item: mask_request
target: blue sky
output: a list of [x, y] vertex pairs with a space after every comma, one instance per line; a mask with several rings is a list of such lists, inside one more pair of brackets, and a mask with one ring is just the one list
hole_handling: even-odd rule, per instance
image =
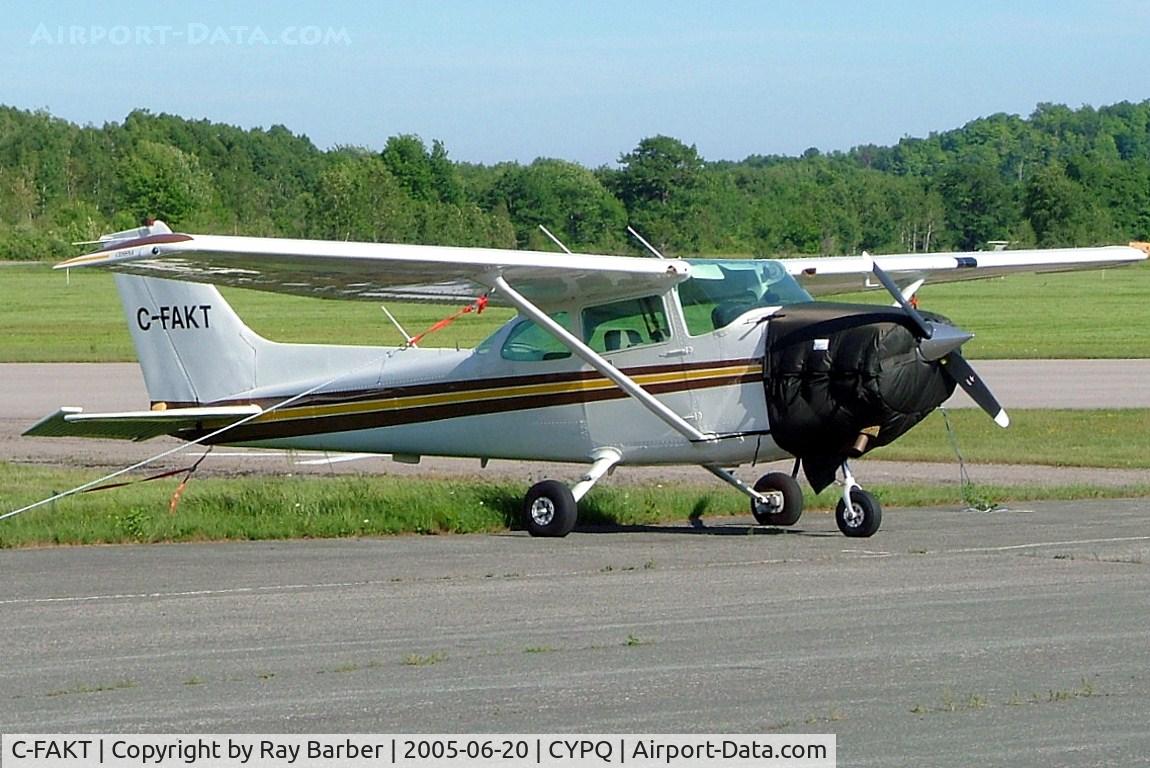
[[1090, 2], [745, 2], [443, 2], [143, 2], [128, 0], [104, 7], [85, 2], [11, 3], [0, 21], [0, 103], [48, 111], [81, 124], [120, 120], [135, 107], [252, 127], [283, 124], [324, 148], [343, 143], [381, 148], [389, 134], [410, 133], [444, 141], [453, 159], [478, 162], [559, 157], [594, 166], [613, 162], [645, 136], [664, 133], [696, 145], [707, 159], [740, 159], [750, 154], [797, 154], [812, 146], [831, 151], [958, 127], [972, 118], [998, 112], [1028, 115], [1039, 102], [1099, 105], [1150, 98], [1149, 46], [1150, 2], [1130, 0]]

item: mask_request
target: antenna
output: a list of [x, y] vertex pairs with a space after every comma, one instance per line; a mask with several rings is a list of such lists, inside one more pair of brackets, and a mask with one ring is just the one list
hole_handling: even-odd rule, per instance
[[639, 241], [647, 250], [659, 259], [664, 259], [665, 257], [645, 239], [632, 227], [628, 224], [627, 231]]
[[385, 305], [380, 305], [381, 309], [404, 338], [407, 346], [416, 346], [416, 344], [412, 342], [412, 338]]
[[542, 224], [539, 224], [539, 229], [546, 235], [561, 249], [568, 254], [572, 254], [572, 252], [550, 231]]

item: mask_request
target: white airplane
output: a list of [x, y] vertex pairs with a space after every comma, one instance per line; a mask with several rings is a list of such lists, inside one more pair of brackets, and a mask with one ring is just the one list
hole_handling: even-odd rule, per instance
[[[843, 477], [835, 521], [846, 536], [873, 536], [881, 522], [881, 505], [854, 480], [848, 461], [905, 433], [961, 386], [1003, 427], [1009, 417], [958, 351], [971, 336], [936, 315], [917, 312], [908, 299], [928, 277], [942, 282], [1022, 272], [1112, 267], [1148, 258], [1138, 247], [1121, 247], [764, 260], [647, 258], [487, 249], [179, 234], [159, 223], [102, 237], [98, 251], [58, 264], [57, 268], [101, 267], [114, 272], [151, 401], [150, 411], [90, 414], [77, 407], [64, 407], [27, 430], [26, 435], [145, 439], [165, 434], [200, 443], [380, 454], [411, 462], [428, 455], [586, 463], [589, 469], [572, 487], [551, 479], [532, 485], [523, 503], [523, 526], [535, 536], [565, 536], [576, 524], [578, 501], [603, 477], [619, 465], [698, 464], [747, 495], [756, 521], [767, 526], [793, 525], [801, 515], [800, 466], [817, 492]], [[271, 342], [248, 329], [212, 284], [334, 299], [425, 301], [458, 304], [477, 300], [514, 307], [519, 314], [472, 350], [291, 344]], [[813, 301], [814, 296], [883, 287], [897, 300], [891, 307]], [[794, 471], [767, 473], [751, 486], [736, 477], [731, 467], [794, 458]]]

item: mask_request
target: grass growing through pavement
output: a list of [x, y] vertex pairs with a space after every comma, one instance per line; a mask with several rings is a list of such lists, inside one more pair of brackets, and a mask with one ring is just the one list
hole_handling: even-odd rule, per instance
[[[193, 479], [174, 514], [168, 510], [176, 479], [70, 497], [0, 522], [0, 548], [32, 545], [350, 537], [412, 533], [433, 534], [496, 531], [515, 526], [526, 485], [507, 482], [467, 482], [375, 476], [259, 477]], [[585, 498], [580, 507], [580, 523], [632, 526], [668, 522], [685, 523], [693, 512], [706, 518], [748, 514], [747, 502], [740, 494], [717, 483], [709, 486], [599, 486]], [[0, 512], [19, 507], [92, 479], [92, 473], [0, 463]], [[1074, 499], [1150, 495], [1150, 483], [1126, 488], [1015, 486], [979, 486], [979, 491], [1001, 502], [1037, 499]], [[870, 486], [886, 506], [961, 505], [958, 485]], [[839, 498], [837, 487], [806, 499], [809, 509], [831, 509]]]
[[[1041, 275], [1022, 275], [963, 283], [926, 285], [919, 294], [923, 307], [946, 315], [977, 336], [964, 350], [972, 358], [1150, 358], [1150, 264], [1114, 270]], [[43, 264], [13, 263], [0, 265], [0, 306], [4, 307], [5, 340], [0, 347], [0, 362], [99, 361], [133, 361], [134, 354], [110, 274], [93, 270], [72, 270], [70, 277]], [[360, 344], [396, 344], [401, 338], [374, 302], [328, 301], [230, 289], [224, 293], [243, 318], [257, 331], [277, 341]], [[468, 315], [428, 340], [435, 346], [473, 346], [512, 314], [506, 309], [489, 309], [480, 316]], [[451, 307], [396, 304], [388, 307], [412, 335], [453, 311]], [[873, 292], [843, 299], [888, 302], [885, 292]]]

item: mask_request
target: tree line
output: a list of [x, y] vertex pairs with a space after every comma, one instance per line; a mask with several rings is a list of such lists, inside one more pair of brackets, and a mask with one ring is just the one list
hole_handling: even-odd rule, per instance
[[811, 148], [798, 157], [758, 154], [739, 161], [709, 161], [680, 139], [661, 135], [644, 138], [613, 165], [591, 169], [558, 158], [482, 165], [452, 161], [444, 144], [411, 135], [392, 135], [380, 150], [343, 145], [326, 151], [282, 126], [252, 129], [137, 110], [118, 123], [79, 126], [46, 113], [0, 106], [0, 259], [58, 259], [77, 253], [72, 243], [133, 226], [150, 217], [163, 218], [178, 230], [255, 235], [544, 249], [554, 248], [537, 228], [542, 223], [574, 250], [627, 254], [637, 249], [624, 230], [629, 223], [664, 252], [675, 255], [737, 254], [759, 256], [972, 250], [999, 239], [1021, 246], [1074, 246], [1150, 239], [1150, 100], [1096, 108], [1040, 104], [1028, 118], [1001, 113], [923, 138], [905, 138], [892, 146], [865, 145], [830, 154]]

